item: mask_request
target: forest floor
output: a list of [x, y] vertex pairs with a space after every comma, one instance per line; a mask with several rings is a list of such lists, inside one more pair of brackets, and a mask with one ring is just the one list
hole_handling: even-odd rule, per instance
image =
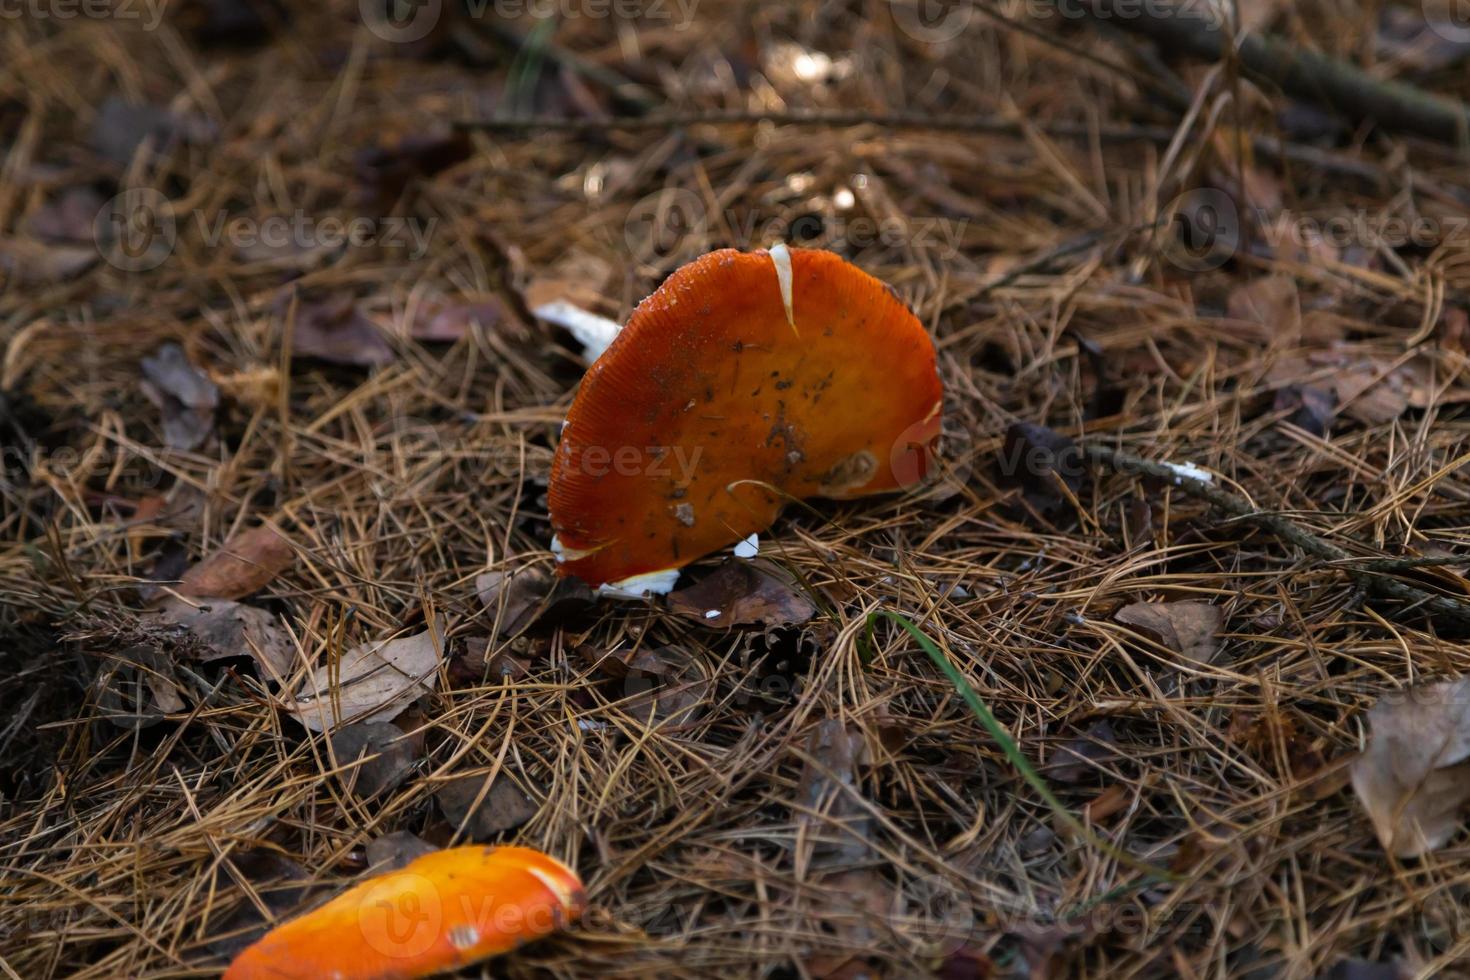
[[[512, 840], [562, 857], [586, 879], [590, 908], [582, 924], [489, 966], [500, 976], [1380, 977], [1453, 975], [1470, 952], [1470, 836], [1457, 832], [1458, 782], [1433, 801], [1450, 825], [1423, 853], [1388, 853], [1349, 777], [1373, 760], [1368, 709], [1405, 688], [1470, 672], [1463, 603], [1470, 603], [1469, 176], [1455, 148], [1369, 127], [1051, 7], [846, 2], [561, 4], [554, 26], [535, 4], [428, 5], [432, 24], [362, 24], [357, 3], [197, 3], [66, 18], [44, 2], [0, 26], [0, 705], [0, 972], [21, 978], [210, 975], [263, 926], [331, 895], [395, 848]], [[779, 241], [831, 249], [893, 286], [934, 338], [946, 397], [941, 468], [914, 492], [786, 509], [749, 565], [715, 554], [684, 573], [743, 609], [744, 625], [713, 627], [681, 600], [601, 601], [554, 577], [545, 489], [559, 430], [585, 366], [573, 337], [529, 311], [557, 299], [619, 321], [678, 265], [714, 247], [761, 248]], [[1470, 33], [1425, 30], [1418, 8], [1260, 2], [1249, 25], [1431, 91], [1470, 97]], [[387, 745], [380, 728], [326, 740], [284, 707], [308, 671], [367, 641], [425, 636], [435, 661]], [[1074, 444], [1182, 466], [1273, 520], [1227, 513], [1196, 483], [1067, 456]], [[905, 616], [966, 679], [1012, 740], [997, 740], [915, 636], [880, 611]], [[587, 121], [609, 114], [728, 112], [771, 117], [621, 126]], [[534, 111], [578, 126], [453, 126]], [[820, 126], [779, 117], [808, 109], [855, 114]], [[1020, 773], [1008, 748], [1030, 760], [1058, 807]], [[970, 127], [925, 126], [915, 116], [976, 115]], [[395, 765], [351, 767], [363, 740]], [[1017, 465], [1059, 451], [1073, 466]]]

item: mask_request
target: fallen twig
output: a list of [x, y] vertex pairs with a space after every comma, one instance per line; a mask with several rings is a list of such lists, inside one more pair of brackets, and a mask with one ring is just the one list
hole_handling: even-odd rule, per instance
[[[534, 133], [549, 132], [581, 133], [624, 130], [673, 129], [699, 125], [766, 124], [787, 126], [840, 127], [869, 125], [885, 129], [910, 129], [1023, 136], [1027, 126], [1052, 138], [1086, 140], [1095, 138], [1107, 143], [1148, 142], [1166, 144], [1176, 137], [1176, 129], [1170, 126], [1056, 121], [1021, 121], [994, 114], [963, 114], [916, 112], [876, 113], [860, 111], [795, 110], [783, 111], [718, 110], [685, 112], [660, 112], [632, 115], [573, 117], [538, 115], [460, 119], [454, 125], [467, 130]], [[1288, 162], [1359, 180], [1374, 187], [1388, 186], [1393, 176], [1379, 164], [1322, 148], [1287, 141], [1268, 135], [1254, 134], [1249, 137], [1254, 151], [1260, 158]], [[1453, 187], [1452, 192], [1459, 200], [1470, 200], [1470, 194]]]
[[1232, 39], [1226, 25], [1206, 17], [1198, 5], [1183, 6], [1162, 0], [1156, 4], [1119, 6], [1118, 0], [1089, 0], [1088, 9], [1097, 20], [1151, 38], [1169, 50], [1212, 62], [1234, 56], [1248, 75], [1277, 86], [1287, 94], [1323, 106], [1357, 122], [1369, 122], [1388, 130], [1413, 133], [1462, 147], [1470, 142], [1470, 110], [1463, 104], [1400, 82], [1377, 79], [1352, 65], [1313, 51], [1299, 50], [1281, 39], [1252, 33]]
[[[1181, 474], [1177, 469], [1165, 464], [1152, 462], [1123, 451], [1100, 445], [1089, 445], [1083, 449], [1088, 458], [1123, 473], [1144, 474], [1168, 481], [1189, 495], [1203, 500], [1235, 517], [1257, 523], [1308, 554], [1332, 563], [1353, 563], [1356, 557], [1341, 547], [1308, 531], [1282, 515], [1258, 510], [1247, 501], [1210, 483]], [[1464, 627], [1470, 627], [1470, 605], [1448, 596], [1436, 595], [1392, 577], [1375, 565], [1349, 565], [1342, 569], [1366, 589], [1382, 597], [1410, 604]]]

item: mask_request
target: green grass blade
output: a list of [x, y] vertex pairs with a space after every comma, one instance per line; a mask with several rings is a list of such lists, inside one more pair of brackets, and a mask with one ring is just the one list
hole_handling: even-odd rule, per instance
[[967, 679], [936, 644], [906, 616], [887, 610], [879, 610], [870, 614], [866, 626], [866, 651], [859, 651], [867, 658], [871, 657], [874, 622], [880, 617], [888, 618], [907, 632], [953, 685], [977, 719], [996, 742], [1007, 759], [1022, 777], [1037, 793], [1061, 822], [1078, 835], [1122, 863], [1163, 881], [1177, 880], [1177, 876], [1166, 870], [1142, 861], [1100, 837], [1075, 817], [1055, 795], [1046, 782], [1034, 768], [1006, 729], [995, 717]]

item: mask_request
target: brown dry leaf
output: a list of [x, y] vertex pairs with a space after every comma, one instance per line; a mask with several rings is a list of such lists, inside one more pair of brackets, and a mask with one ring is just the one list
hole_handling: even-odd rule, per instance
[[262, 680], [284, 679], [295, 663], [295, 649], [285, 631], [277, 625], [275, 617], [266, 611], [225, 599], [206, 599], [196, 603], [170, 596], [160, 605], [157, 614], [164, 622], [184, 628], [199, 642], [198, 659], [206, 661], [247, 655], [255, 660]]
[[1151, 539], [1154, 531], [1152, 509], [1148, 501], [1142, 497], [1130, 497], [1122, 506], [1122, 526], [1127, 546], [1134, 547]]
[[339, 662], [320, 665], [297, 689], [294, 700], [282, 707], [308, 728], [319, 733], [346, 723], [391, 720], [407, 708], [414, 700], [431, 692], [437, 684], [439, 667], [443, 659], [444, 639], [443, 624], [439, 623], [424, 632], [389, 640], [367, 642], [343, 653]]
[[1061, 746], [1043, 768], [1043, 772], [1050, 781], [1066, 784], [1075, 784], [1087, 776], [1102, 771], [1099, 764], [1117, 757], [1116, 739], [1110, 724], [1105, 718], [1092, 723], [1080, 737], [1070, 739]]
[[556, 584], [556, 578], [541, 566], [527, 566], [513, 571], [491, 570], [476, 577], [475, 586], [479, 599], [496, 624], [498, 636], [504, 637], [516, 635], [531, 625], [545, 608]]
[[395, 789], [409, 776], [418, 757], [423, 735], [414, 736], [389, 723], [371, 722], [344, 726], [331, 735], [330, 744], [338, 779], [359, 798], [368, 799]]
[[350, 294], [339, 294], [314, 301], [303, 301], [298, 308], [291, 337], [293, 356], [311, 357], [339, 364], [368, 367], [390, 363], [396, 359], [396, 353], [383, 334]]
[[1080, 490], [1085, 469], [1082, 451], [1073, 440], [1044, 426], [1020, 421], [1008, 427], [1001, 455], [997, 458], [1000, 480], [1004, 486], [1019, 487], [1026, 501], [1039, 513], [1048, 515], [1062, 510], [1069, 501], [1065, 489], [1074, 495]]
[[1264, 711], [1237, 709], [1232, 712], [1226, 735], [1277, 777], [1285, 776], [1299, 782], [1308, 781], [1328, 765], [1321, 749], [1311, 736], [1304, 717], [1295, 709], [1274, 707]]
[[396, 831], [377, 838], [367, 844], [365, 851], [365, 856], [369, 866], [370, 873], [383, 874], [400, 869], [420, 856], [439, 850], [409, 831]]
[[1131, 792], [1125, 784], [1115, 783], [1104, 789], [1100, 794], [1088, 801], [1083, 810], [1089, 822], [1099, 822], [1127, 808], [1131, 798]]
[[305, 904], [315, 890], [310, 873], [298, 863], [274, 851], [261, 848], [227, 854], [222, 860], [233, 865], [233, 873], [222, 865], [214, 871], [212, 891], [222, 896], [231, 896], [241, 891], [239, 881], [245, 881], [259, 904], [246, 895], [229, 915], [209, 922], [208, 949], [220, 957], [231, 958], [261, 937], [274, 923], [261, 912], [261, 905], [277, 920]]
[[760, 623], [770, 626], [783, 626], [808, 622], [816, 612], [816, 605], [788, 581], [784, 573], [757, 567], [749, 561], [731, 561], [695, 584], [668, 595], [668, 608], [672, 611], [713, 627], [727, 627]]
[[472, 300], [422, 304], [407, 326], [409, 336], [418, 341], [452, 343], [463, 338], [476, 326], [487, 328], [499, 323], [505, 316], [505, 306], [497, 297], [485, 296]]
[[803, 765], [797, 788], [798, 826], [805, 827], [816, 857], [835, 858], [841, 865], [862, 861], [870, 852], [871, 815], [854, 796], [857, 791], [857, 768], [867, 751], [862, 732], [836, 718], [827, 718], [813, 728], [804, 747]]
[[178, 143], [207, 144], [217, 139], [218, 129], [209, 119], [202, 116], [176, 113], [160, 105], [131, 103], [119, 96], [110, 96], [100, 107], [94, 120], [91, 135], [92, 146], [103, 156], [123, 168], [130, 164], [137, 149], [146, 140], [151, 140], [154, 154], [165, 155]]
[[1294, 279], [1285, 275], [1272, 275], [1249, 281], [1232, 289], [1227, 300], [1227, 312], [1232, 319], [1261, 324], [1268, 328], [1270, 337], [1298, 335], [1302, 328], [1297, 289]]
[[484, 775], [466, 775], [448, 781], [435, 792], [435, 800], [447, 821], [457, 829], [462, 829], [469, 840], [481, 841], [523, 825], [535, 816], [540, 807], [510, 778], [502, 774], [486, 789]]
[[357, 184], [355, 192], [359, 200], [374, 202], [384, 206], [390, 205], [404, 192], [411, 180], [432, 176], [472, 156], [473, 148], [467, 132], [446, 126], [415, 133], [385, 131], [379, 135], [374, 145], [357, 150], [353, 158], [354, 174]]
[[1332, 384], [1343, 411], [1368, 425], [1379, 424], [1396, 420], [1410, 405], [1408, 383], [1402, 373], [1376, 360], [1357, 359], [1343, 365], [1333, 374]]
[[291, 541], [270, 526], [262, 525], [233, 535], [221, 548], [187, 570], [182, 577], [178, 591], [187, 596], [238, 599], [258, 591], [291, 565], [295, 556]]
[[1221, 643], [1217, 635], [1224, 619], [1220, 608], [1205, 601], [1187, 600], [1174, 602], [1140, 602], [1121, 607], [1114, 616], [1118, 622], [1147, 631], [1162, 645], [1199, 665], [1210, 664], [1220, 651]]
[[1385, 849], [1400, 857], [1417, 857], [1446, 843], [1462, 825], [1462, 810], [1470, 799], [1470, 677], [1412, 688], [1380, 699], [1367, 714], [1371, 734], [1365, 751], [1352, 765], [1352, 785]]
[[1470, 353], [1470, 316], [1464, 308], [1453, 306], [1446, 306], [1436, 327], [1436, 335], [1441, 345], [1447, 349], [1461, 354]]
[[105, 202], [101, 194], [89, 185], [77, 185], [66, 188], [56, 198], [33, 211], [24, 222], [24, 228], [30, 236], [49, 242], [92, 243], [94, 239], [94, 223]]
[[194, 450], [206, 440], [213, 428], [215, 411], [219, 402], [219, 391], [207, 375], [191, 363], [178, 343], [165, 343], [152, 356], [143, 358], [141, 367], [144, 378], [142, 385], [145, 395], [159, 408], [166, 445], [175, 449]]
[[622, 710], [630, 716], [651, 726], [679, 726], [691, 723], [703, 713], [704, 705], [713, 687], [713, 681], [707, 674], [702, 661], [681, 650], [666, 648], [642, 650], [627, 663], [627, 675], [623, 678], [625, 699], [621, 704]]
[[82, 274], [101, 258], [96, 245], [49, 244], [0, 238], [0, 284], [10, 282], [25, 285], [46, 285], [66, 281]]
[[171, 665], [158, 649], [149, 644], [137, 644], [120, 651], [99, 675], [99, 701], [107, 710], [106, 718], [127, 731], [150, 726], [164, 720], [164, 716], [181, 712], [186, 707]]

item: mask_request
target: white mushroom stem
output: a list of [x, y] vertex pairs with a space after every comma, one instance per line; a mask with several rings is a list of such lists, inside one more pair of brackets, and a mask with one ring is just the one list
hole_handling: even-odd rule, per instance
[[583, 358], [590, 364], [602, 354], [621, 330], [621, 324], [607, 318], [591, 313], [565, 301], [558, 300], [536, 307], [532, 312], [539, 318], [563, 327], [569, 331], [583, 347]]

